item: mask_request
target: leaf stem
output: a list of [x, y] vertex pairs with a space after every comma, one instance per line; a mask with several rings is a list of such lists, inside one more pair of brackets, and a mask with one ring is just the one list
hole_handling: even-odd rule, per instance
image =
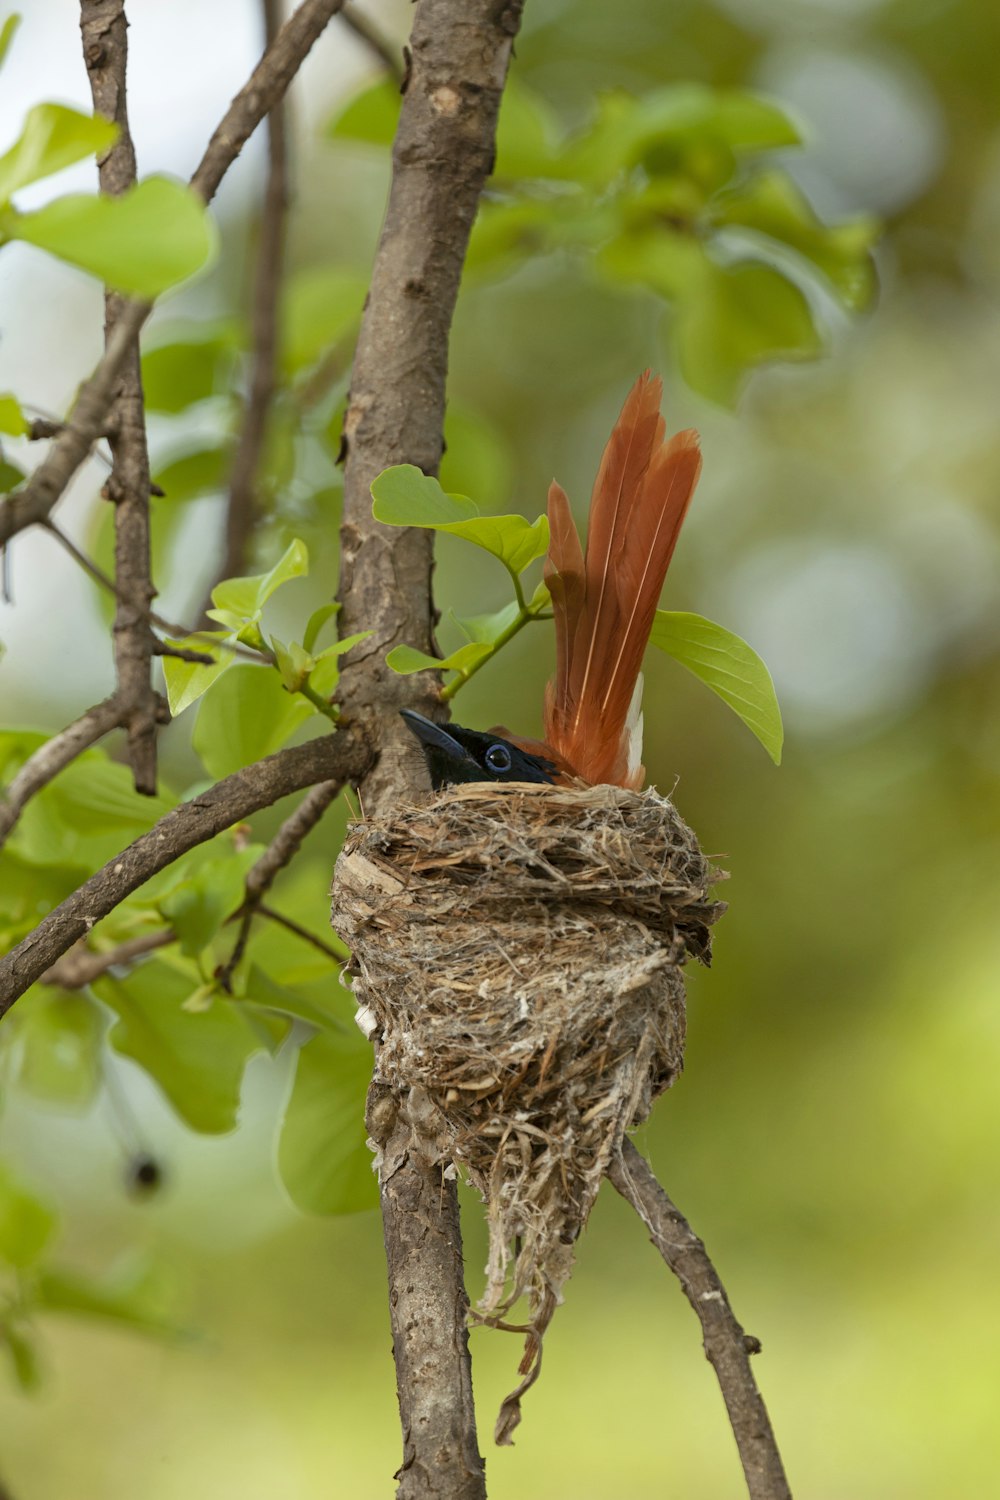
[[525, 601], [519, 578], [512, 574], [520, 608], [518, 614], [507, 628], [500, 633], [490, 645], [490, 651], [467, 669], [461, 671], [447, 684], [441, 688], [439, 696], [442, 702], [450, 701], [465, 684], [505, 645], [528, 623], [539, 618], [551, 618], [551, 616], [543, 616], [541, 612], [546, 600], [541, 600], [536, 608]]

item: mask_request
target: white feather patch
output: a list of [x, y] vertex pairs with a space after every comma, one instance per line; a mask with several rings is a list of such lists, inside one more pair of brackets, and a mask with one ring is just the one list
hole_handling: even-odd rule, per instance
[[632, 695], [624, 728], [624, 734], [627, 745], [627, 774], [631, 777], [638, 771], [642, 763], [643, 733], [644, 724], [642, 710], [643, 674], [640, 672]]

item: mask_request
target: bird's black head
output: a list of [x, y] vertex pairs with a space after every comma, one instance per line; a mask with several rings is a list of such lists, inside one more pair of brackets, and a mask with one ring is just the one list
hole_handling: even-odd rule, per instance
[[528, 782], [554, 784], [556, 768], [549, 760], [527, 754], [503, 738], [449, 724], [445, 729], [412, 710], [401, 710], [401, 716], [422, 745], [433, 787], [436, 791], [449, 784], [469, 782]]

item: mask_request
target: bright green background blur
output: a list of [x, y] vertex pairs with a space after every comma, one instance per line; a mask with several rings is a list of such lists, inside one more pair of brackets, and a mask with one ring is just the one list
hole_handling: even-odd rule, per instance
[[[771, 665], [789, 730], [780, 772], [723, 706], [666, 659], [648, 662], [646, 766], [732, 873], [712, 972], [691, 974], [688, 1067], [639, 1142], [713, 1254], [740, 1318], [765, 1346], [756, 1366], [797, 1494], [816, 1500], [926, 1500], [997, 1492], [1000, 983], [1000, 307], [1000, 134], [995, 107], [1000, 10], [979, 0], [670, 0], [529, 0], [516, 69], [572, 121], [600, 89], [688, 78], [765, 88], [796, 109], [810, 136], [799, 178], [828, 217], [870, 210], [886, 219], [879, 307], [859, 326], [838, 328], [831, 359], [756, 375], [737, 412], [725, 413], [692, 396], [668, 365], [653, 302], [606, 292], [581, 267], [550, 259], [467, 295], [456, 319], [451, 405], [493, 428], [484, 500], [537, 514], [552, 474], [583, 504], [608, 428], [632, 377], [647, 363], [665, 371], [670, 425], [700, 427], [706, 467], [663, 602], [709, 615], [747, 637]], [[384, 1497], [399, 1451], [378, 1214], [309, 1222], [289, 1208], [273, 1178], [270, 1141], [288, 1082], [282, 1058], [252, 1065], [240, 1131], [219, 1141], [184, 1133], [130, 1064], [115, 1063], [119, 1097], [82, 1120], [8, 1100], [0, 1147], [63, 1211], [65, 1260], [94, 1267], [139, 1248], [166, 1266], [188, 1340], [172, 1344], [53, 1319], [46, 1326], [48, 1380], [33, 1399], [0, 1384], [0, 1468], [15, 1500]], [[598, 1204], [513, 1450], [488, 1451], [490, 1494], [530, 1500], [739, 1496], [739, 1464], [694, 1318], [632, 1217], [610, 1194]], [[340, 79], [317, 61], [300, 115], [293, 262], [333, 255], [363, 269], [371, 255], [386, 173], [379, 158], [317, 140]], [[536, 733], [550, 650], [523, 638], [461, 695], [456, 715]], [[4, 693], [4, 716], [54, 727], [79, 710], [63, 660], [46, 672], [24, 654]], [[502, 603], [502, 579], [446, 537], [438, 548], [437, 599], [463, 612]], [[483, 1447], [519, 1356], [513, 1339], [477, 1332], [473, 1344]], [[139, 1204], [122, 1191], [123, 1162], [140, 1141], [167, 1165], [165, 1191]], [[187, 296], [200, 312], [240, 298], [243, 272], [222, 272]], [[486, 1256], [477, 1204], [464, 1203], [471, 1287]], [[240, 252], [249, 193], [223, 200], [224, 236]], [[335, 844], [320, 833], [307, 854], [315, 881], [325, 888]], [[194, 767], [179, 739], [169, 742], [167, 771], [182, 785]], [[333, 591], [335, 559], [317, 558], [317, 596]], [[50, 24], [72, 29], [75, 7], [58, 0]], [[70, 309], [78, 321], [95, 316], [89, 289]], [[229, 18], [252, 35], [253, 7]]]

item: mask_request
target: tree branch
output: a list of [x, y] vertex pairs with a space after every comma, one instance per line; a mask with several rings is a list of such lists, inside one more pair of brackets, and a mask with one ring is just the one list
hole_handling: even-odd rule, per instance
[[370, 742], [356, 725], [344, 725], [336, 732], [269, 756], [221, 781], [201, 795], [176, 807], [58, 906], [29, 935], [0, 962], [0, 1016], [80, 938], [146, 880], [196, 846], [283, 797], [320, 781], [356, 782], [366, 773], [374, 758]]
[[702, 1243], [656, 1179], [651, 1168], [628, 1137], [606, 1175], [647, 1226], [652, 1242], [676, 1277], [701, 1323], [705, 1352], [716, 1371], [743, 1466], [750, 1500], [791, 1500], [791, 1494], [768, 1414], [751, 1370], [749, 1355], [760, 1351], [759, 1341], [745, 1334], [734, 1315], [723, 1286]]
[[110, 969], [131, 963], [138, 958], [177, 941], [177, 934], [168, 928], [144, 934], [123, 942], [111, 950], [96, 951], [76, 944], [40, 977], [40, 982], [65, 989], [78, 989], [90, 984]]
[[[81, 386], [72, 414], [47, 455], [22, 489], [0, 504], [0, 548], [22, 529], [45, 520], [105, 427], [107, 411], [114, 395], [120, 370], [151, 309], [150, 302], [128, 301], [94, 373]], [[210, 202], [227, 171], [258, 124], [283, 95], [319, 35], [345, 0], [305, 0], [286, 22], [218, 126], [190, 183], [206, 203]]]
[[[230, 475], [224, 550], [216, 581], [242, 575], [247, 571], [247, 557], [259, 514], [258, 475], [274, 388], [278, 340], [278, 308], [284, 253], [285, 221], [288, 197], [285, 103], [279, 98], [267, 116], [268, 167], [259, 223], [259, 235], [252, 308], [252, 364], [249, 390]], [[262, 0], [266, 44], [271, 47], [280, 26], [281, 0]], [[200, 615], [209, 607], [209, 598]]]
[[[115, 505], [115, 574], [117, 603], [113, 637], [121, 723], [127, 732], [129, 759], [137, 792], [155, 795], [157, 779], [158, 698], [151, 681], [153, 637], [148, 614], [155, 591], [152, 583], [149, 504], [150, 472], [140, 365], [139, 337], [136, 331], [121, 366], [116, 393], [110, 409], [112, 471], [104, 491]], [[103, 194], [119, 197], [137, 181], [136, 159], [127, 116], [127, 25], [123, 0], [81, 0], [81, 31], [83, 50], [95, 111], [118, 125], [118, 138], [99, 164], [99, 180]], [[107, 348], [128, 299], [108, 288], [105, 297], [105, 344]]]
[[[216, 978], [228, 991], [233, 972], [243, 956], [255, 913], [260, 909], [260, 903], [280, 871], [292, 860], [306, 836], [319, 821], [330, 804], [342, 790], [343, 782], [330, 780], [314, 786], [281, 827], [268, 847], [247, 873], [245, 880], [246, 898], [242, 909], [240, 930], [230, 957], [216, 973]], [[310, 941], [315, 941], [312, 934], [308, 934]]]
[[77, 720], [45, 742], [23, 765], [8, 786], [0, 802], [0, 846], [1, 848], [18, 821], [27, 802], [79, 754], [120, 724], [120, 711], [117, 696], [113, 695], [88, 710]]
[[[347, 657], [340, 690], [347, 711], [378, 716], [379, 764], [361, 787], [365, 807], [376, 811], [412, 794], [410, 756], [397, 709], [414, 698], [414, 681], [393, 675], [383, 664], [387, 647], [402, 641], [431, 649], [430, 538], [425, 531], [382, 528], [371, 519], [370, 481], [387, 465], [407, 462], [433, 474], [440, 462], [450, 327], [471, 226], [494, 157], [496, 121], [522, 0], [418, 0], [411, 40], [412, 64], [394, 147], [391, 189], [354, 361], [344, 432], [346, 459], [340, 597], [342, 634], [368, 628], [374, 635]], [[398, 1492], [400, 1500], [478, 1500], [486, 1493], [472, 1398], [456, 1187], [415, 1152], [403, 1102], [374, 1085], [369, 1097], [368, 1127], [380, 1150], [380, 1182], [404, 1453]], [[430, 705], [432, 678], [426, 677], [423, 690]]]

